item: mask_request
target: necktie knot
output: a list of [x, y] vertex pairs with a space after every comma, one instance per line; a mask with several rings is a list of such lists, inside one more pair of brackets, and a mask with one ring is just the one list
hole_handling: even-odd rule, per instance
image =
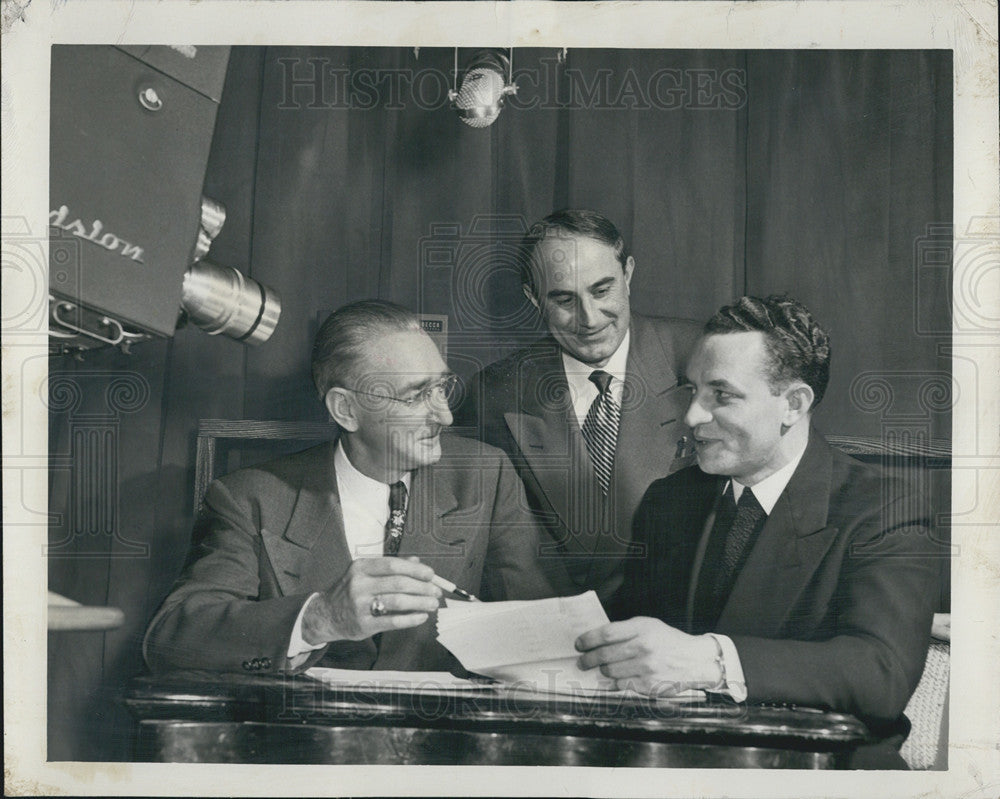
[[594, 370], [590, 375], [588, 379], [597, 387], [600, 394], [602, 395], [606, 393], [611, 385], [612, 375], [602, 370]]
[[736, 504], [737, 514], [744, 514], [752, 518], [756, 518], [762, 515], [766, 515], [762, 507], [756, 498], [751, 488], [745, 487], [742, 492], [739, 500]]

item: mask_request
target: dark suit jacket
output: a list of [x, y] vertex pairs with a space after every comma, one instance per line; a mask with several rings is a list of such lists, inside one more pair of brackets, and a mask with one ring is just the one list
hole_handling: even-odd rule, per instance
[[[925, 522], [906, 489], [880, 469], [855, 460], [831, 448], [818, 432], [812, 429], [807, 451], [767, 520], [712, 630], [733, 638], [746, 678], [749, 702], [795, 703], [857, 714], [877, 730], [897, 722], [922, 673], [937, 596], [935, 553]], [[701, 553], [726, 479], [704, 473], [694, 466], [651, 485], [635, 517], [635, 539], [646, 546], [645, 557], [631, 562], [614, 616], [655, 616], [680, 629], [691, 631], [691, 589], [697, 578]]]
[[[287, 649], [294, 622], [307, 596], [326, 589], [342, 577], [352, 561], [348, 551], [333, 464], [335, 441], [228, 475], [210, 485], [196, 531], [196, 542], [183, 573], [149, 626], [144, 643], [145, 660], [153, 670], [188, 668], [235, 671], [252, 668], [288, 669]], [[507, 458], [499, 451], [469, 439], [442, 436], [443, 457], [437, 464], [416, 471], [412, 479], [406, 525], [398, 556], [416, 555], [439, 574], [486, 600], [533, 599], [555, 594], [536, 559], [540, 532], [525, 504], [523, 489]], [[458, 663], [436, 640], [433, 618], [417, 628], [383, 633], [380, 641], [338, 642], [315, 652], [302, 667], [317, 663], [346, 668], [448, 670]]]
[[676, 458], [678, 439], [688, 431], [682, 421], [691, 395], [677, 383], [701, 329], [687, 320], [649, 318], [633, 314], [622, 412], [611, 487], [607, 499], [602, 497], [570, 399], [558, 343], [550, 336], [487, 367], [472, 381], [468, 398], [458, 412], [455, 424], [473, 428], [481, 440], [505, 450], [524, 482], [530, 504], [552, 540], [549, 551], [562, 552], [571, 581], [558, 589], [566, 595], [594, 588], [603, 601], [615, 593], [623, 577], [623, 558], [630, 550], [633, 515], [646, 488], [654, 480], [691, 463], [690, 459]]

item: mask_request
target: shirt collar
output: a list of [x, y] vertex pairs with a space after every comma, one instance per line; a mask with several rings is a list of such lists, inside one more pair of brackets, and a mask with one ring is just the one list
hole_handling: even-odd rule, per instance
[[[561, 354], [564, 371], [575, 396], [592, 384], [589, 380], [590, 374], [595, 370], [594, 366], [586, 364], [570, 355], [563, 349]], [[630, 332], [628, 329], [619, 346], [602, 369], [621, 382], [625, 380], [630, 340]]]
[[[334, 457], [334, 467], [337, 475], [338, 485], [341, 490], [354, 496], [367, 496], [388, 506], [389, 486], [362, 473], [352, 464], [346, 453], [342, 439], [337, 442]], [[411, 472], [406, 472], [401, 479], [408, 489], [410, 488]]]
[[[806, 441], [792, 459], [786, 464], [775, 472], [754, 485], [752, 489], [753, 494], [765, 512], [770, 515], [774, 507], [798, 466], [804, 454], [808, 441]], [[745, 486], [732, 479], [734, 498], [738, 503]]]

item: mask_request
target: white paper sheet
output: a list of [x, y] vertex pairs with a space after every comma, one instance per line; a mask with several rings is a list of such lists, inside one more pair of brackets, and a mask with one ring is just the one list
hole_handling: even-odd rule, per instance
[[483, 603], [447, 601], [445, 608], [439, 610], [437, 623], [438, 641], [453, 653], [467, 670], [531, 690], [574, 693], [614, 688], [614, 680], [605, 677], [596, 669], [584, 671], [577, 665], [580, 654], [573, 645], [579, 635], [608, 623], [608, 618], [594, 591], [572, 597], [558, 597], [544, 600]]
[[484, 687], [483, 683], [456, 677], [448, 672], [417, 671], [367, 670], [356, 670], [319, 667], [313, 667], [306, 670], [305, 674], [326, 684], [341, 687], [382, 688], [403, 688], [409, 690], [477, 690]]

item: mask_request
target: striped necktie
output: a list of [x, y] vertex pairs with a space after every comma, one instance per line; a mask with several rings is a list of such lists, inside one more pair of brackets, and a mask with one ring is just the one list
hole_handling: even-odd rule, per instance
[[611, 390], [612, 376], [601, 370], [596, 370], [588, 377], [598, 389], [598, 395], [592, 403], [582, 426], [582, 432], [593, 467], [603, 494], [607, 495], [610, 484], [621, 413], [621, 409]]
[[407, 496], [407, 490], [405, 485], [402, 481], [398, 481], [389, 486], [389, 503], [390, 513], [385, 528], [385, 533], [383, 549], [383, 554], [387, 556], [397, 555], [404, 531]]

